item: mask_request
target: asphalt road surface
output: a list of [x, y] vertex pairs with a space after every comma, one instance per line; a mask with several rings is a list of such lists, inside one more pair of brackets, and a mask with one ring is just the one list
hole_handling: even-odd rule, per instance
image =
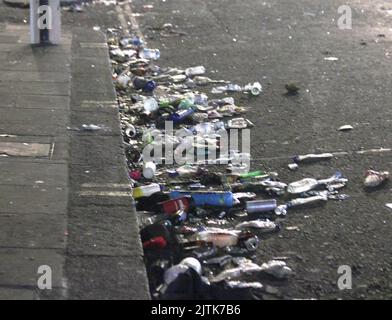
[[[201, 64], [205, 66], [213, 78], [226, 79], [242, 84], [258, 80], [264, 85], [264, 95], [252, 99], [239, 95], [239, 104], [249, 108], [248, 117], [255, 125], [251, 135], [252, 168], [277, 171], [283, 181], [294, 181], [306, 177], [329, 177], [338, 169], [350, 180], [344, 192], [352, 197], [344, 202], [329, 202], [324, 205], [290, 212], [285, 220], [282, 232], [263, 241], [256, 261], [260, 263], [274, 257], [288, 257], [287, 263], [295, 272], [293, 278], [279, 286], [278, 298], [392, 298], [391, 252], [390, 245], [392, 238], [392, 211], [384, 206], [392, 201], [391, 186], [387, 185], [372, 193], [365, 192], [362, 187], [363, 175], [367, 168], [391, 170], [392, 152], [365, 152], [370, 149], [392, 148], [392, 111], [391, 106], [392, 90], [392, 5], [386, 1], [345, 1], [352, 8], [352, 30], [339, 30], [337, 22], [341, 15], [338, 11], [341, 1], [290, 0], [248, 1], [233, 0], [207, 1], [166, 0], [162, 1], [133, 1], [132, 10], [150, 46], [161, 48], [161, 65], [184, 67]], [[300, 166], [298, 172], [290, 172], [287, 167], [291, 155], [322, 152], [344, 152], [330, 161]], [[338, 268], [342, 265], [350, 266], [352, 271], [352, 290], [339, 290], [337, 283], [339, 277]], [[168, 22], [187, 35], [166, 37], [158, 29]], [[296, 82], [301, 89], [298, 97], [285, 96], [285, 83]], [[349, 132], [338, 132], [337, 128], [348, 123], [355, 128]], [[327, 61], [324, 57], [337, 57], [338, 61]], [[145, 4], [152, 4], [154, 8], [146, 9]], [[298, 230], [287, 230], [286, 227], [298, 227]]]
[[[380, 148], [392, 148], [392, 89], [392, 5], [389, 1], [371, 0], [324, 1], [318, 0], [246, 0], [181, 0], [151, 1], [133, 0], [131, 4], [133, 15], [150, 46], [161, 49], [160, 65], [178, 67], [204, 65], [212, 78], [226, 79], [241, 84], [259, 80], [264, 86], [264, 94], [254, 99], [239, 94], [237, 103], [250, 109], [247, 116], [255, 125], [251, 135], [252, 168], [277, 171], [283, 181], [291, 182], [306, 177], [327, 178], [338, 169], [350, 180], [345, 192], [352, 198], [341, 202], [328, 201], [325, 205], [291, 211], [283, 222], [285, 226], [280, 233], [264, 240], [257, 255], [256, 262], [264, 262], [273, 257], [287, 257], [286, 263], [296, 272], [292, 278], [278, 285], [279, 292], [270, 298], [367, 299], [392, 299], [392, 252], [390, 245], [392, 238], [392, 211], [384, 205], [392, 201], [391, 184], [370, 193], [364, 191], [362, 184], [364, 172], [369, 168], [392, 171], [392, 151], [380, 152]], [[63, 17], [64, 24], [110, 27], [119, 26], [118, 12], [114, 6], [94, 5], [82, 13], [65, 13]], [[331, 161], [302, 165], [297, 172], [288, 171], [289, 157], [294, 154], [333, 152], [338, 154]], [[341, 15], [337, 10], [344, 3], [352, 8], [352, 30], [341, 30], [336, 23]], [[342, 265], [350, 266], [352, 271], [352, 290], [338, 289], [338, 268]], [[296, 97], [285, 96], [285, 84], [289, 82], [296, 82], [300, 88], [300, 94]], [[164, 36], [159, 30], [166, 23], [172, 23], [183, 35]], [[336, 128], [349, 123], [354, 129], [348, 132], [339, 132]], [[337, 61], [327, 61], [324, 57], [337, 57]], [[13, 19], [23, 18], [15, 14]], [[286, 227], [298, 227], [290, 231]], [[6, 14], [2, 9], [1, 17]]]

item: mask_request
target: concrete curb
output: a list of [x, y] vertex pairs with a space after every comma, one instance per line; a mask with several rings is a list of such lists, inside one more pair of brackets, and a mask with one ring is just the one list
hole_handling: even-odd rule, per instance
[[70, 158], [69, 163], [70, 189], [68, 223], [69, 232], [66, 262], [66, 272], [69, 288], [68, 299], [150, 299], [149, 289], [135, 208], [130, 192], [126, 169], [126, 161], [121, 133], [116, 93], [111, 78], [110, 60], [107, 46], [106, 35], [101, 32], [73, 27], [71, 109], [71, 127], [79, 127], [83, 124], [105, 125], [109, 130], [93, 132], [70, 131]]

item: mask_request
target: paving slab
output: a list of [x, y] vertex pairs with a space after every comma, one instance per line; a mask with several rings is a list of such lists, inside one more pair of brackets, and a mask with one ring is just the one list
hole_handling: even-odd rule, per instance
[[65, 249], [66, 245], [66, 240], [64, 236], [67, 231], [66, 217], [61, 217], [49, 214], [12, 214], [8, 213], [4, 214], [0, 213], [0, 222], [2, 230], [0, 234], [0, 247], [21, 248]]
[[132, 207], [126, 208], [90, 206], [92, 207], [75, 207], [71, 209], [69, 214], [68, 241], [68, 253], [72, 255], [78, 255], [82, 256], [87, 255], [119, 256], [142, 257], [143, 253], [140, 247], [135, 247], [134, 242], [138, 240], [138, 228], [136, 218], [132, 211]]
[[20, 186], [0, 185], [0, 213], [28, 213], [32, 214], [39, 213], [46, 213], [54, 215], [62, 215], [67, 211], [68, 197], [66, 187], [51, 187], [53, 186], [46, 187], [37, 185], [31, 186]]
[[145, 281], [146, 276], [143, 262], [130, 257], [114, 257], [92, 256], [67, 256], [67, 274], [72, 278], [75, 285], [71, 286], [69, 290], [69, 295], [70, 299], [92, 299], [105, 300], [109, 299], [124, 300], [136, 300], [149, 299], [147, 283]]
[[69, 108], [70, 96], [59, 96], [53, 95], [49, 96], [37, 95], [29, 95], [24, 94], [16, 96], [15, 107], [20, 108], [31, 108], [54, 109], [59, 109], [68, 110]]
[[34, 71], [36, 72], [28, 71], [2, 71], [0, 74], [0, 81], [19, 82], [49, 82], [62, 83], [66, 83], [70, 82], [70, 75], [60, 72], [50, 72]]
[[[68, 166], [65, 164], [55, 164], [48, 162], [37, 163], [35, 162], [22, 162], [0, 161], [0, 185], [19, 185], [34, 186], [42, 188], [57, 186], [67, 186], [68, 174]], [[22, 175], [18, 174], [21, 172], [25, 173]]]
[[[52, 270], [52, 286], [62, 288], [65, 284], [65, 279], [63, 278], [64, 252], [60, 249], [36, 249], [14, 248], [0, 248], [0, 254], [3, 258], [0, 261], [0, 286], [15, 286], [37, 288], [38, 272], [38, 268], [43, 265], [48, 265]], [[14, 272], [16, 268], [18, 272]]]
[[[58, 109], [45, 110], [47, 109], [24, 109], [19, 112], [15, 112], [16, 109], [8, 108], [1, 109], [2, 116], [0, 120], [0, 133], [5, 133], [19, 135], [35, 135], [54, 136], [66, 131], [68, 124], [68, 114], [67, 110]], [[29, 124], [36, 124], [34, 125], [27, 125]]]
[[10, 156], [34, 157], [49, 157], [51, 149], [51, 144], [47, 144], [19, 142], [0, 142], [0, 154]]
[[60, 83], [44, 82], [46, 83], [40, 82], [32, 82], [28, 83], [24, 82], [16, 82], [0, 81], [0, 94], [5, 92], [6, 93], [11, 91], [18, 92], [23, 92], [27, 94], [35, 94], [39, 93], [39, 95], [47, 95], [66, 96], [70, 96], [70, 89], [68, 84]]
[[33, 289], [19, 288], [21, 287], [16, 288], [7, 286], [0, 286], [0, 300], [34, 300], [35, 296], [35, 292]]

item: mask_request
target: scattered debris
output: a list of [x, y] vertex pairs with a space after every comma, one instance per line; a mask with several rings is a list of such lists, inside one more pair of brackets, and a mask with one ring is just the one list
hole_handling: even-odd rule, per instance
[[[276, 280], [287, 278], [292, 272], [284, 261], [273, 260], [258, 266], [249, 258], [258, 250], [263, 236], [281, 231], [283, 222], [274, 221], [293, 207], [330, 200], [345, 200], [348, 196], [337, 193], [348, 182], [339, 171], [325, 180], [309, 178], [288, 184], [280, 181], [278, 173], [257, 169], [250, 171], [251, 154], [230, 147], [224, 152], [224, 137], [233, 132], [254, 128], [254, 124], [244, 116], [247, 108], [237, 105], [234, 96], [244, 93], [260, 98], [264, 87], [258, 82], [251, 82], [243, 86], [224, 80], [211, 79], [205, 66], [173, 67], [161, 67], [157, 63], [161, 55], [160, 49], [151, 49], [138, 37], [122, 37], [121, 30], [109, 29], [108, 43], [113, 70], [113, 81], [117, 90], [122, 130], [133, 197], [136, 203], [140, 232], [153, 298], [210, 298], [219, 292], [235, 291], [241, 289], [264, 289], [263, 283], [243, 281], [242, 276], [257, 273], [264, 274]], [[295, 156], [289, 170], [297, 170], [299, 162], [324, 160], [334, 157], [330, 153]], [[299, 89], [295, 84], [287, 84], [286, 88], [290, 94], [297, 94]], [[165, 23], [161, 29], [165, 32], [172, 32], [174, 25]], [[208, 91], [221, 97], [208, 98]], [[175, 160], [185, 156], [187, 161], [180, 163]], [[89, 125], [86, 129], [94, 130], [99, 128]], [[298, 230], [288, 226], [286, 230]]]
[[299, 91], [299, 87], [295, 84], [293, 83], [289, 83], [285, 85], [286, 91], [287, 89], [287, 94], [290, 95], [297, 95]]
[[390, 175], [388, 171], [380, 172], [372, 170], [367, 170], [365, 174], [364, 186], [367, 188], [373, 188], [377, 187], [381, 185], [388, 180]]
[[340, 127], [339, 126], [338, 131], [349, 131], [353, 129], [353, 126], [349, 125], [344, 125]]

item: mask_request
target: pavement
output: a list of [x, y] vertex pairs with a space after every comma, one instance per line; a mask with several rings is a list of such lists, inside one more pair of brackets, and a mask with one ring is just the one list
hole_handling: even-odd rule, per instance
[[[263, 95], [255, 99], [238, 95], [238, 104], [249, 108], [248, 117], [256, 126], [251, 135], [252, 168], [277, 171], [283, 181], [293, 181], [310, 176], [325, 178], [340, 169], [349, 180], [345, 193], [351, 195], [350, 200], [292, 211], [284, 221], [284, 228], [278, 235], [264, 239], [256, 262], [261, 263], [273, 257], [286, 257], [286, 262], [296, 272], [292, 278], [278, 286], [278, 292], [269, 298], [366, 299], [390, 299], [392, 290], [392, 255], [389, 246], [392, 235], [392, 212], [384, 205], [392, 201], [390, 184], [369, 194], [362, 189], [363, 172], [369, 168], [392, 171], [391, 107], [392, 7], [389, 1], [346, 0], [353, 11], [353, 30], [340, 30], [337, 26], [339, 1], [303, 0], [270, 0], [266, 1], [214, 0], [134, 0], [119, 6], [90, 5], [83, 13], [63, 13], [63, 22], [66, 27], [80, 28], [89, 34], [80, 42], [99, 42], [90, 35], [93, 26], [118, 27], [130, 20], [133, 28], [144, 35], [150, 46], [161, 49], [160, 65], [180, 67], [204, 64], [212, 78], [227, 79], [243, 84], [259, 80], [265, 89]], [[126, 286], [136, 278], [145, 288], [144, 275], [138, 278], [132, 270], [134, 257], [140, 257], [139, 245], [133, 252], [126, 228], [135, 228], [134, 217], [128, 213], [127, 198], [98, 196], [97, 191], [123, 192], [124, 176], [119, 170], [120, 137], [112, 131], [98, 136], [72, 131], [69, 136], [69, 159], [63, 154], [64, 148], [54, 149], [60, 160], [68, 159], [63, 171], [53, 169], [59, 177], [54, 179], [45, 165], [45, 171], [23, 169], [19, 163], [48, 163], [56, 159], [0, 159], [1, 163], [18, 163], [10, 177], [1, 178], [0, 194], [15, 197], [15, 211], [5, 213], [17, 215], [8, 223], [15, 228], [20, 224], [11, 222], [25, 212], [20, 229], [13, 234], [25, 233], [29, 208], [35, 208], [47, 226], [48, 212], [59, 212], [55, 223], [70, 226], [66, 247], [62, 243], [64, 235], [41, 245], [43, 249], [34, 249], [25, 244], [13, 244], [15, 236], [5, 236], [0, 248], [5, 256], [0, 261], [17, 261], [1, 268], [0, 279], [15, 279], [0, 285], [3, 296], [10, 297], [32, 294], [34, 283], [23, 280], [15, 269], [21, 263], [26, 267], [39, 259], [29, 260], [32, 252], [40, 253], [63, 268], [56, 285], [60, 294], [63, 290], [61, 279], [67, 279], [68, 297], [88, 298], [94, 295], [104, 298], [126, 297]], [[96, 74], [87, 80], [71, 80], [70, 112], [55, 111], [52, 120], [35, 113], [31, 115], [45, 124], [29, 128], [28, 111], [23, 111], [16, 119], [0, 120], [0, 128], [17, 129], [12, 123], [21, 123], [17, 134], [27, 138], [22, 142], [51, 143], [50, 125], [59, 129], [63, 125], [78, 126], [97, 111], [100, 123], [106, 123], [102, 114], [111, 114], [110, 119], [114, 120], [113, 94], [103, 89], [103, 79]], [[103, 48], [81, 48], [79, 42], [79, 57], [68, 69], [71, 74], [93, 65], [90, 71], [107, 70], [101, 63], [106, 57]], [[335, 157], [329, 161], [303, 166], [296, 172], [289, 171], [287, 165], [290, 155], [334, 151]], [[1, 89], [3, 109], [18, 106], [17, 102], [8, 102], [3, 92], [18, 91], [19, 107], [29, 105], [34, 100], [23, 97], [40, 86], [35, 84], [27, 86], [17, 85], [14, 89], [8, 85]], [[21, 25], [29, 12], [1, 6], [0, 21]], [[352, 290], [339, 290], [337, 283], [341, 264], [352, 268]], [[39, 183], [36, 191], [43, 188], [54, 194], [34, 206], [37, 197], [33, 188], [39, 180], [52, 182], [51, 188]], [[286, 97], [284, 87], [287, 82], [296, 82], [301, 89], [298, 97]], [[164, 35], [158, 30], [166, 23], [172, 23], [184, 35]], [[64, 192], [55, 193], [57, 189], [68, 187], [68, 214], [64, 206]], [[66, 95], [65, 87], [52, 84], [44, 90], [61, 90], [57, 95]], [[355, 126], [351, 132], [338, 132], [336, 128], [346, 124]], [[20, 192], [25, 190], [31, 200], [27, 204]], [[63, 64], [55, 65], [63, 74], [68, 68]], [[6, 179], [15, 179], [19, 171], [19, 177], [15, 187]], [[16, 63], [13, 70], [29, 71]], [[94, 158], [90, 157], [97, 148], [103, 150]], [[338, 61], [327, 61], [324, 57], [338, 57]], [[137, 259], [136, 269], [141, 270], [141, 260]], [[2, 196], [2, 208], [9, 202]], [[130, 291], [142, 298], [147, 294]], [[8, 57], [4, 52], [0, 52], [2, 61]], [[48, 199], [58, 197], [57, 205]], [[0, 224], [1, 231], [11, 229]], [[25, 172], [35, 172], [37, 176], [30, 176]], [[43, 197], [49, 193], [36, 192]], [[112, 166], [113, 170], [101, 170]]]
[[[130, 193], [118, 116], [116, 96], [112, 83], [106, 39], [102, 32], [73, 26], [64, 26], [60, 46], [32, 47], [28, 42], [28, 26], [22, 23], [10, 23], [2, 16], [0, 24], [0, 186], [0, 299], [149, 299], [147, 280], [133, 202]], [[53, 287], [49, 290], [38, 289], [39, 266], [50, 266]], [[77, 130], [83, 125], [91, 123], [104, 126], [106, 130], [91, 132]]]

